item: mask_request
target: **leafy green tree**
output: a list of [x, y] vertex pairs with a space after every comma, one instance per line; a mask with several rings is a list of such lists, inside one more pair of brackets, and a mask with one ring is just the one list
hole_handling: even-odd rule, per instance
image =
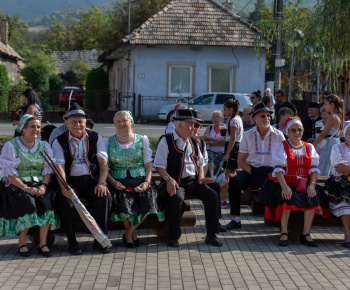
[[84, 85], [87, 75], [90, 70], [90, 68], [84, 61], [82, 57], [80, 59], [70, 64], [69, 69], [70, 70], [75, 72], [78, 84], [79, 85]]
[[0, 111], [3, 112], [8, 110], [8, 94], [10, 87], [10, 82], [8, 76], [8, 74], [6, 68], [2, 65], [0, 65]]
[[72, 70], [70, 70], [65, 73], [60, 73], [59, 76], [64, 80], [67, 85], [71, 85], [73, 86], [78, 85], [78, 79], [77, 74]]
[[96, 6], [92, 6], [88, 11], [82, 11], [80, 15], [80, 19], [78, 23], [73, 26], [75, 43], [73, 48], [76, 50], [89, 50], [94, 49], [101, 50], [105, 50], [112, 47], [116, 43], [116, 39], [120, 38], [118, 30], [113, 26], [113, 20], [114, 16], [110, 13], [104, 13], [99, 10]]
[[34, 90], [39, 91], [47, 91], [49, 88], [49, 70], [47, 66], [43, 63], [38, 61], [34, 61], [26, 65], [24, 69], [23, 69], [21, 73], [27, 82], [31, 85]]
[[[91, 70], [88, 72], [86, 80], [86, 90], [88, 91], [92, 91], [109, 90], [109, 80], [108, 75], [103, 68], [99, 67]], [[95, 101], [96, 93], [94, 92], [88, 92], [85, 97], [85, 101], [84, 108], [85, 106], [89, 109], [91, 109], [95, 108], [96, 100]], [[103, 110], [107, 108], [109, 104], [109, 93], [102, 93], [101, 92], [100, 97], [101, 102], [100, 103]]]
[[249, 20], [252, 22], [257, 22], [260, 16], [262, 11], [266, 8], [265, 0], [257, 0], [257, 3], [255, 5], [255, 10], [252, 12], [251, 12], [249, 16]]
[[49, 101], [53, 106], [53, 98], [55, 98], [55, 104], [57, 105], [59, 101], [59, 92], [62, 91], [63, 86], [62, 83], [62, 78], [57, 74], [50, 74], [49, 77], [49, 89], [51, 92], [51, 96], [49, 97]]

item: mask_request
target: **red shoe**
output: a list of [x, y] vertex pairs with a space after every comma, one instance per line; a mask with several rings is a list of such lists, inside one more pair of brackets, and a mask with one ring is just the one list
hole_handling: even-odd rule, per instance
[[220, 205], [222, 209], [223, 209], [227, 208], [227, 204], [226, 201], [222, 202], [220, 200]]

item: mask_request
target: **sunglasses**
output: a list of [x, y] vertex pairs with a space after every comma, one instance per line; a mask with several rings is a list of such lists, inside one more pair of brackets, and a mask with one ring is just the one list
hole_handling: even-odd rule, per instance
[[198, 128], [202, 125], [201, 124], [195, 123], [194, 126], [194, 128]]
[[268, 115], [261, 115], [260, 117], [264, 119], [265, 118], [271, 118], [271, 115], [267, 114]]
[[294, 134], [298, 132], [301, 133], [303, 132], [303, 129], [302, 128], [298, 128], [298, 129], [293, 128], [289, 130], [290, 132]]
[[251, 97], [249, 98], [252, 99], [256, 98], [257, 97], [253, 96]]

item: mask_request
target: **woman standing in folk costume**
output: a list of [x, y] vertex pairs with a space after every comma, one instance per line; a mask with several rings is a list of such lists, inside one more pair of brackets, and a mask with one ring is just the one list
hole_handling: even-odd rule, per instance
[[300, 237], [301, 244], [306, 244], [311, 247], [316, 247], [319, 245], [311, 239], [310, 232], [312, 224], [316, 211], [324, 217], [329, 217], [328, 200], [322, 188], [316, 184], [318, 172], [319, 157], [315, 150], [314, 146], [301, 140], [303, 133], [303, 126], [299, 117], [289, 117], [286, 122], [286, 133], [290, 139], [281, 142], [276, 145], [272, 152], [272, 163], [274, 170], [270, 179], [266, 181], [260, 191], [260, 199], [265, 205], [265, 212], [266, 218], [278, 221], [281, 217], [281, 233], [279, 243], [280, 246], [287, 246], [288, 242], [288, 221], [292, 210], [304, 211], [304, 227]]

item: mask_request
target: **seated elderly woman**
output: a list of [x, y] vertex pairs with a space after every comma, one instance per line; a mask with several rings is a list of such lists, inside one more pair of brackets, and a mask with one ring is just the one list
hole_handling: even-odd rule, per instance
[[5, 236], [10, 237], [19, 234], [19, 239], [17, 252], [24, 257], [30, 256], [29, 250], [26, 241], [26, 236], [29, 229], [35, 226], [40, 226], [40, 240], [38, 249], [38, 253], [48, 257], [52, 255], [46, 244], [47, 234], [51, 224], [56, 227], [59, 225], [59, 220], [56, 216], [53, 210], [53, 199], [55, 194], [48, 186], [51, 176], [52, 171], [39, 152], [45, 150], [52, 157], [52, 151], [48, 143], [37, 139], [40, 133], [41, 125], [40, 119], [32, 115], [24, 114], [20, 120], [17, 130], [21, 135], [5, 143], [0, 156], [0, 166], [2, 169], [0, 175], [1, 180], [0, 185], [0, 237]]
[[206, 142], [207, 146], [208, 160], [208, 169], [210, 178], [214, 178], [214, 172], [217, 171], [221, 161], [223, 160], [224, 152], [225, 140], [225, 136], [223, 137], [220, 132], [220, 127], [222, 124], [224, 118], [223, 114], [220, 110], [216, 110], [212, 112], [211, 117], [213, 124], [206, 128], [205, 133], [204, 131], [203, 137]]
[[317, 165], [318, 167], [319, 157], [315, 150], [314, 146], [301, 140], [303, 133], [303, 126], [299, 117], [289, 117], [286, 122], [286, 133], [290, 138], [279, 143], [272, 149], [272, 164], [274, 168], [271, 179], [266, 181], [260, 191], [260, 200], [264, 202], [265, 206], [265, 217], [276, 222], [281, 218], [281, 233], [279, 243], [280, 246], [287, 246], [288, 242], [288, 222], [291, 210], [299, 210], [304, 211], [304, 227], [300, 237], [301, 244], [306, 244], [311, 247], [316, 247], [319, 245], [311, 239], [310, 232], [316, 210], [324, 217], [329, 217], [329, 210], [327, 197], [322, 188], [316, 184], [318, 172]]
[[333, 145], [331, 155], [332, 175], [325, 184], [325, 190], [328, 195], [330, 206], [330, 210], [332, 214], [338, 217], [340, 216], [345, 230], [343, 247], [350, 248], [350, 184], [349, 180], [350, 172], [350, 120], [343, 123], [343, 133], [347, 142]]
[[133, 117], [129, 111], [120, 111], [115, 114], [114, 121], [116, 128], [116, 135], [111, 136], [108, 140], [107, 150], [110, 168], [107, 180], [111, 186], [110, 191], [113, 198], [113, 203], [111, 221], [122, 221], [126, 229], [123, 239], [123, 241], [129, 249], [139, 245], [139, 240], [135, 233], [136, 228], [139, 226], [148, 214], [157, 214], [160, 221], [164, 221], [164, 213], [161, 209], [161, 201], [151, 178], [152, 174], [152, 151], [149, 146], [149, 141], [147, 136], [143, 136], [133, 133], [132, 129], [134, 125]]

